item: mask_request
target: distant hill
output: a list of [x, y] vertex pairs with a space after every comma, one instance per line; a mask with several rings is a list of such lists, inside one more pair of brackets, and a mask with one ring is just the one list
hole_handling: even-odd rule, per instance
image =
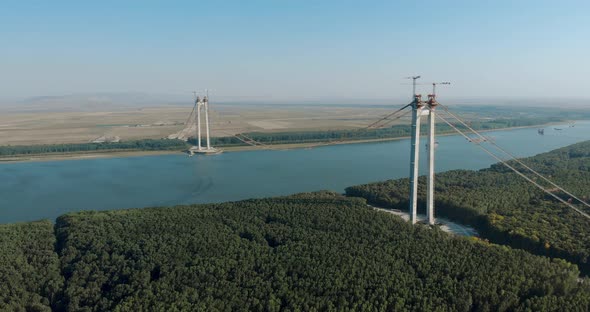
[[[81, 93], [77, 94], [37, 96], [19, 99], [15, 98], [0, 98], [0, 111], [94, 111], [115, 110], [142, 107], [152, 107], [172, 105], [191, 105], [193, 100], [190, 91], [183, 94], [175, 93], [171, 94], [159, 93], [131, 92], [104, 92], [102, 93]], [[407, 97], [385, 98], [353, 98], [321, 97], [309, 98], [305, 97], [289, 98], [288, 99], [270, 96], [240, 96], [214, 95], [214, 103], [219, 104], [269, 106], [293, 106], [297, 107], [306, 106], [378, 107], [395, 107], [408, 103], [411, 99]], [[480, 98], [442, 98], [441, 102], [447, 105], [458, 106], [462, 109], [473, 110], [525, 110], [533, 107], [547, 109], [564, 109], [575, 110], [590, 105], [590, 99], [540, 98], [478, 97]]]
[[125, 92], [121, 93], [99, 93], [77, 94], [53, 96], [39, 96], [18, 100], [4, 101], [0, 108], [5, 111], [94, 111], [115, 110], [142, 107], [151, 107], [173, 105], [191, 105], [192, 101], [192, 95], [187, 93], [185, 97], [178, 95], [154, 94], [131, 92]]

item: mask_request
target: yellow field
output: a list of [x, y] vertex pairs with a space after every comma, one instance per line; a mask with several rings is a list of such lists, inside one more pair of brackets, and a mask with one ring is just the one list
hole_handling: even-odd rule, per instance
[[[24, 113], [8, 112], [0, 112], [0, 145], [54, 144], [59, 143], [77, 143], [90, 142], [100, 137], [119, 137], [123, 140], [146, 138], [165, 138], [183, 129], [192, 107], [158, 107], [99, 112], [28, 112]], [[302, 106], [238, 105], [220, 104], [212, 106], [211, 119], [212, 136], [225, 136], [237, 133], [257, 131], [266, 132], [312, 130], [346, 129], [364, 127], [379, 117], [392, 111], [398, 107], [384, 108], [361, 108], [318, 106], [308, 105]]]

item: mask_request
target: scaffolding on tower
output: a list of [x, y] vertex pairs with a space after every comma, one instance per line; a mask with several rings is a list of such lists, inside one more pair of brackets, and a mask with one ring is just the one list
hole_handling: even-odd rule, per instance
[[431, 225], [435, 225], [434, 200], [434, 187], [435, 181], [434, 177], [435, 167], [435, 149], [436, 145], [435, 134], [435, 111], [438, 104], [436, 97], [436, 85], [440, 84], [449, 85], [449, 82], [432, 83], [432, 93], [428, 95], [428, 100], [424, 102], [421, 95], [416, 93], [416, 81], [420, 76], [406, 77], [413, 80], [413, 101], [410, 106], [412, 107], [412, 114], [410, 170], [409, 211], [411, 223], [417, 223], [418, 190], [420, 134], [421, 122], [421, 116], [428, 116], [428, 147], [427, 162], [428, 160], [426, 215], [426, 222]]

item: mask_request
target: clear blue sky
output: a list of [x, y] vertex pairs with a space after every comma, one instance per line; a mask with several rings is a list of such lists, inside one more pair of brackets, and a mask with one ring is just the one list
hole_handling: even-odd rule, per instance
[[409, 89], [401, 78], [413, 74], [421, 74], [425, 81], [450, 80], [454, 85], [443, 92], [450, 96], [484, 97], [489, 96], [586, 96], [590, 65], [590, 1], [289, 1], [285, 0], [263, 1], [23, 1], [3, 1], [0, 6], [0, 93], [5, 96], [19, 97], [94, 92], [128, 92], [182, 93], [195, 89], [211, 88], [219, 95], [284, 99], [303, 97], [346, 98], [393, 98], [407, 95]]

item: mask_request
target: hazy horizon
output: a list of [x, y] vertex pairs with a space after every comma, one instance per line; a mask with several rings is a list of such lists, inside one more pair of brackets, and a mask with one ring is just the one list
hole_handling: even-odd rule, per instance
[[[590, 31], [590, 25], [585, 16], [590, 4], [582, 1], [537, 1], [533, 3], [506, 1], [487, 3], [464, 1], [413, 3], [396, 3], [385, 1], [362, 3], [335, 1], [312, 2], [236, 1], [213, 3], [181, 1], [173, 3], [143, 2], [139, 5], [114, 1], [89, 2], [60, 2], [29, 1], [4, 3], [0, 12], [0, 37], [3, 42], [0, 57], [2, 97], [14, 99], [48, 95], [57, 96], [82, 93], [151, 92], [162, 94], [190, 94], [191, 90], [210, 88], [218, 97], [296, 100], [300, 98], [379, 99], [401, 99], [411, 92], [408, 80], [402, 77], [416, 74], [423, 75], [420, 83], [450, 80], [453, 85], [440, 89], [440, 94], [450, 98], [520, 97], [574, 98], [584, 96], [586, 75], [590, 72], [590, 62], [584, 61], [590, 52], [590, 40], [582, 40]], [[417, 91], [427, 93], [431, 87], [423, 84]]]
[[[184, 106], [189, 107], [193, 105], [193, 94], [164, 94], [141, 92], [104, 92], [102, 93], [82, 93], [61, 95], [37, 96], [22, 98], [4, 99], [0, 97], [0, 111], [8, 112], [45, 111], [97, 111], [155, 107], [171, 107]], [[242, 105], [313, 106], [324, 106], [328, 105], [341, 106], [386, 106], [397, 107], [410, 102], [410, 95], [406, 97], [374, 98], [314, 97], [301, 97], [283, 98], [255, 96], [211, 96], [212, 105]], [[525, 109], [531, 107], [565, 109], [573, 109], [590, 105], [590, 98], [524, 97], [450, 97], [439, 94], [439, 101], [449, 106], [506, 107], [511, 106]]]

